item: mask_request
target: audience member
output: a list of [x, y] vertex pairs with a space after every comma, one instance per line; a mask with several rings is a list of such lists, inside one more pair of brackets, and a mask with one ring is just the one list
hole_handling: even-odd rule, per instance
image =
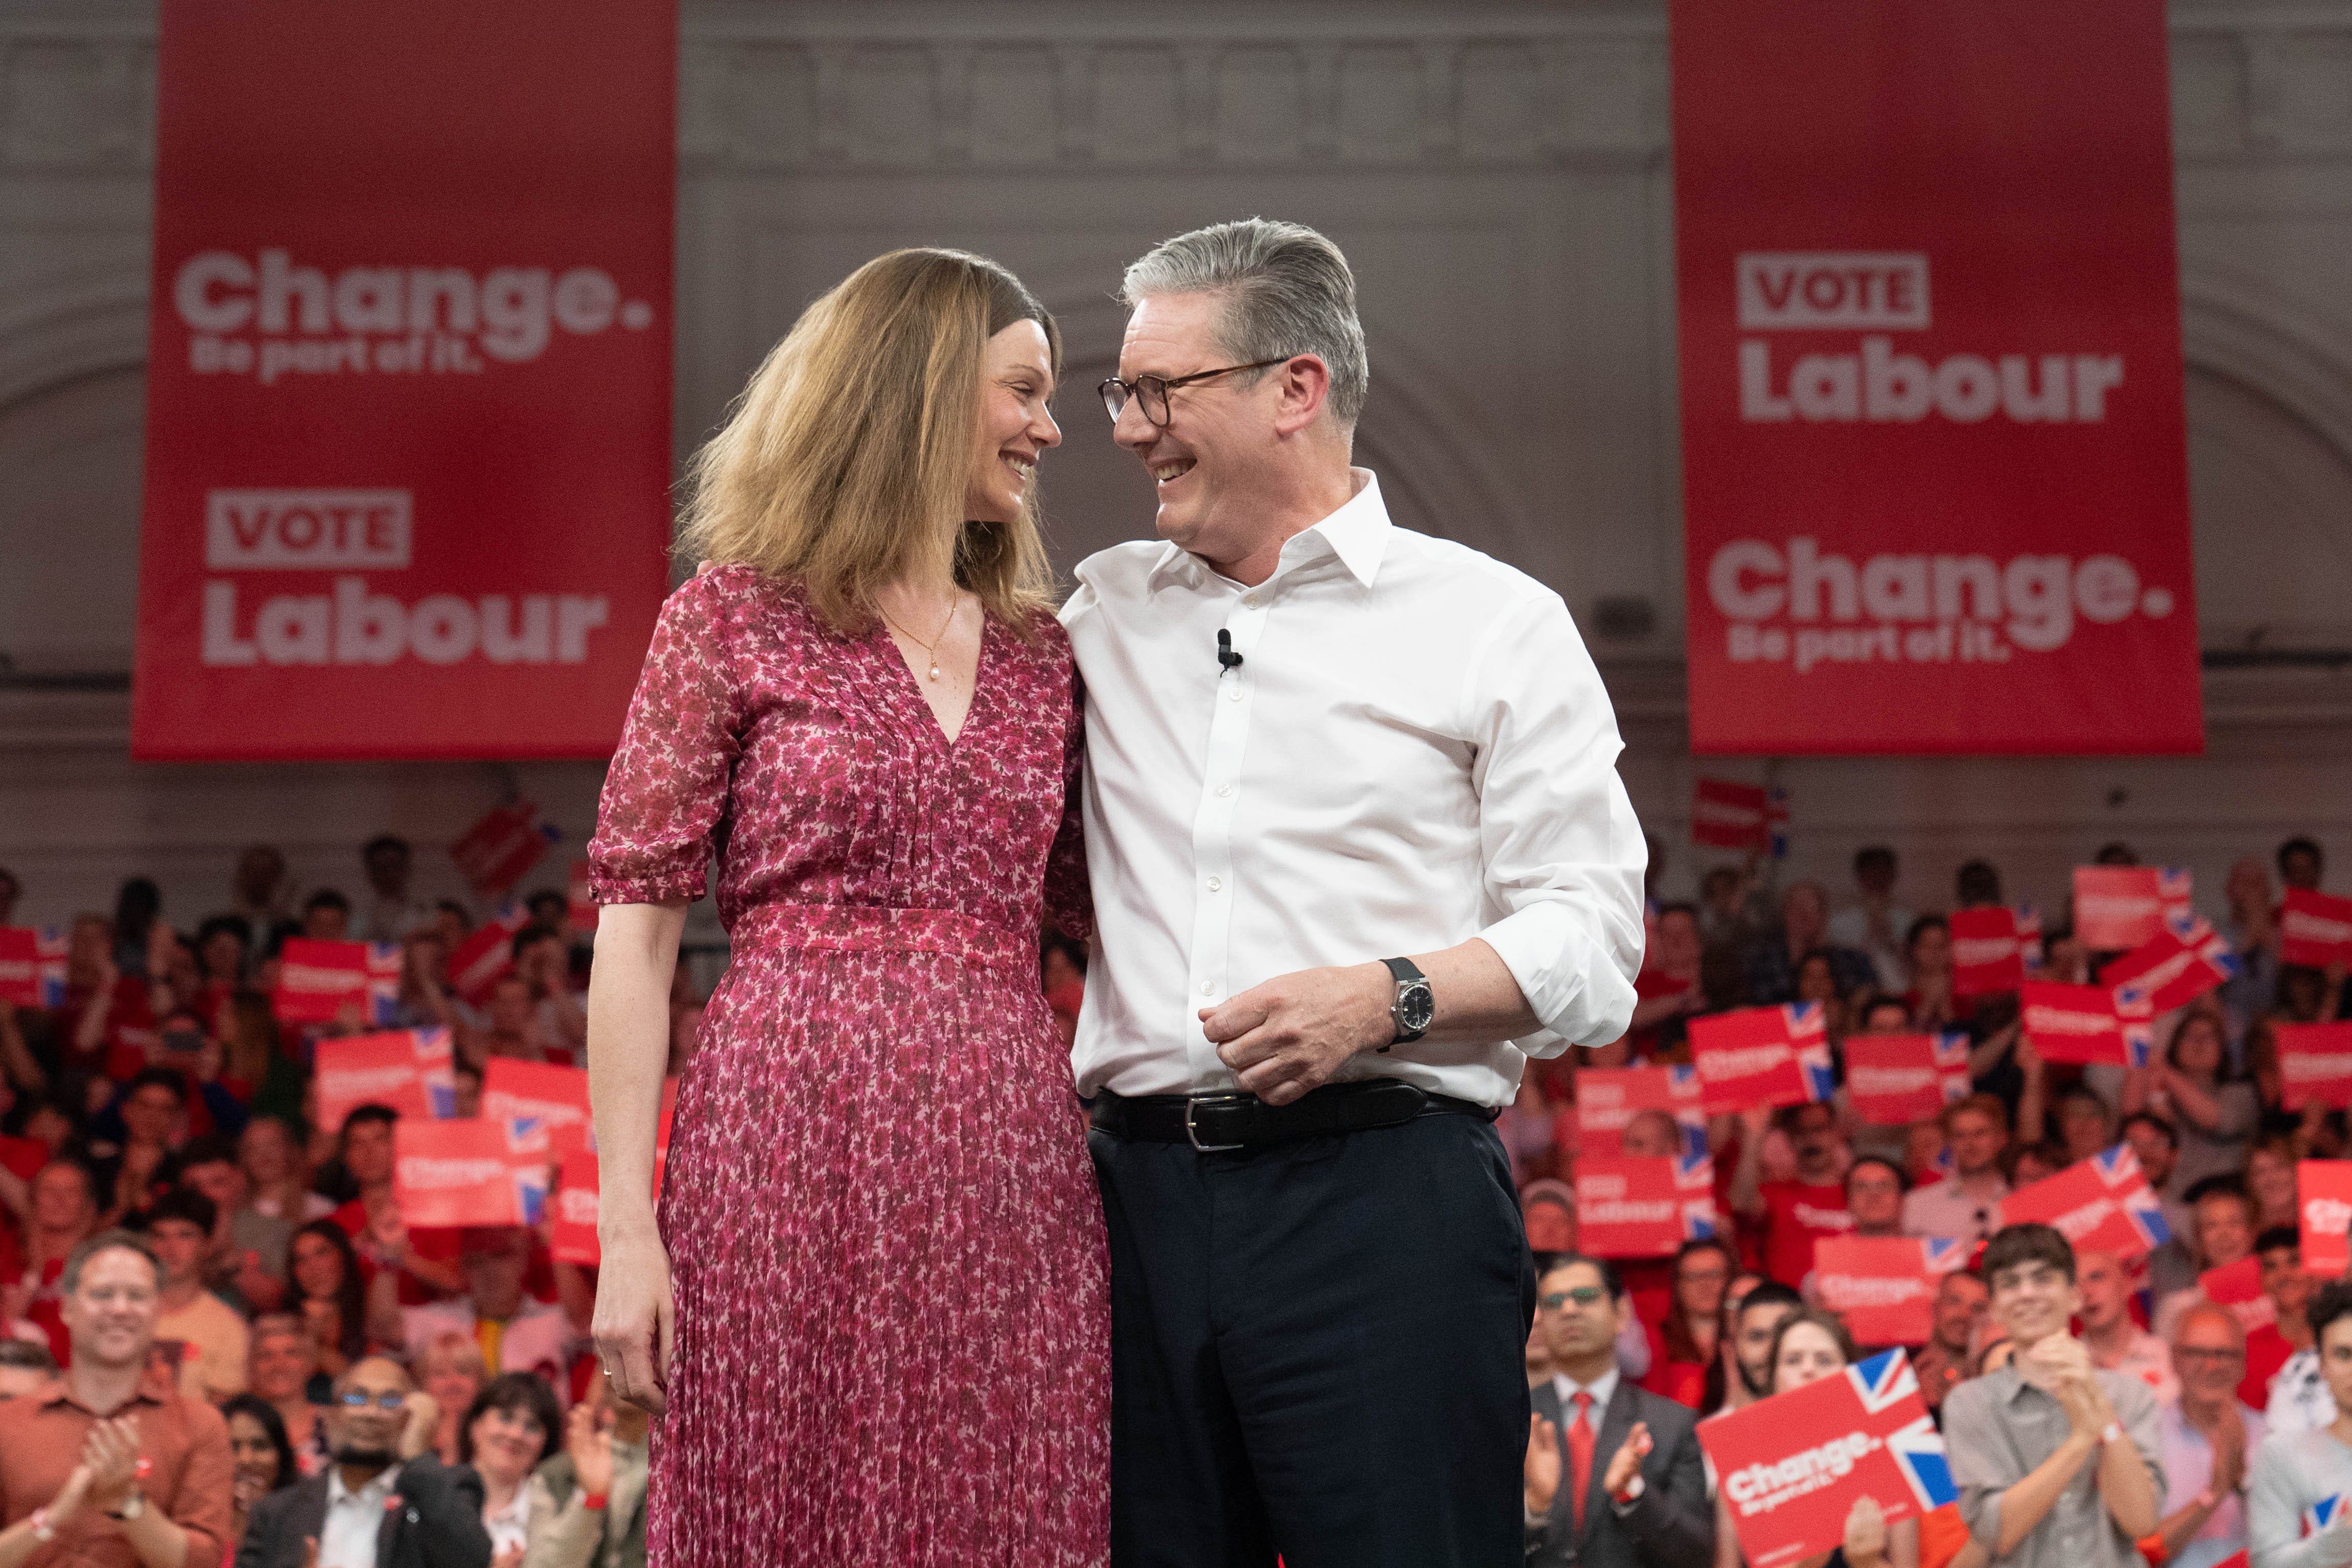
[[291, 1125], [277, 1116], [257, 1115], [247, 1126], [238, 1140], [238, 1155], [250, 1195], [249, 1207], [255, 1213], [269, 1218], [288, 1220], [298, 1226], [331, 1215], [336, 1205], [310, 1188], [300, 1165], [301, 1147]]
[[1662, 904], [1654, 916], [1656, 939], [1645, 949], [1643, 967], [1635, 978], [1636, 1000], [1626, 1038], [1633, 1052], [1654, 1060], [1686, 1043], [1685, 1019], [1707, 1006], [1702, 971], [1704, 952], [1697, 908], [1685, 902]]
[[1770, 1344], [1781, 1321], [1803, 1308], [1803, 1301], [1795, 1289], [1767, 1280], [1743, 1293], [1731, 1314], [1728, 1333], [1711, 1373], [1705, 1414], [1741, 1407], [1763, 1396], [1769, 1385]]
[[1898, 996], [1908, 988], [1908, 972], [1902, 946], [1916, 915], [1897, 903], [1894, 893], [1899, 868], [1895, 851], [1883, 845], [1864, 847], [1855, 852], [1852, 867], [1858, 894], [1856, 904], [1840, 910], [1831, 917], [1826, 928], [1826, 940], [1838, 946], [1860, 952], [1871, 960], [1877, 987]]
[[[452, 1328], [436, 1333], [415, 1362], [416, 1375], [424, 1389], [434, 1396], [442, 1412], [442, 1419], [433, 1445], [446, 1463], [457, 1464], [461, 1418], [489, 1377], [481, 1346], [475, 1335]], [[605, 1379], [598, 1378], [599, 1385], [609, 1386]]]
[[2114, 1145], [2116, 1140], [2115, 1113], [2101, 1096], [2085, 1087], [2074, 1086], [2061, 1092], [2055, 1105], [2056, 1135], [2069, 1164], [2083, 1162]]
[[2210, 1568], [2246, 1547], [2246, 1522], [2240, 1495], [2246, 1482], [2248, 1456], [2264, 1437], [2262, 1416], [2242, 1404], [2236, 1392], [2245, 1364], [2242, 1330], [2229, 1310], [2208, 1303], [2187, 1311], [2175, 1329], [2170, 1354], [2179, 1376], [2178, 1404], [2168, 1404], [2159, 1413], [2160, 1450], [2166, 1487], [2160, 1531], [2166, 1561], [2177, 1568]]
[[1934, 1030], [1952, 1027], [1961, 1017], [1961, 1005], [1953, 989], [1952, 953], [1948, 921], [1942, 915], [1929, 915], [1916, 918], [1906, 935], [1905, 956], [1911, 986], [1903, 998], [1913, 1024], [1920, 1030]]
[[2095, 1368], [2083, 1345], [2067, 1333], [2069, 1318], [2080, 1305], [2073, 1251], [2060, 1233], [2045, 1225], [2020, 1224], [2000, 1229], [1985, 1249], [1981, 1266], [1990, 1289], [1990, 1312], [2014, 1346], [2010, 1364], [1953, 1389], [1943, 1404], [1943, 1425], [1948, 1460], [1974, 1545], [1995, 1562], [2036, 1568], [2139, 1568], [2137, 1542], [2157, 1531], [2163, 1484], [2157, 1399], [2140, 1381]]
[[250, 1336], [243, 1316], [206, 1288], [205, 1270], [216, 1216], [211, 1200], [188, 1187], [166, 1190], [139, 1218], [163, 1273], [155, 1331], [159, 1341], [183, 1344], [179, 1364], [184, 1375], [193, 1368], [197, 1381], [191, 1393], [216, 1403], [246, 1390]]
[[2095, 1365], [2102, 1370], [2133, 1377], [2147, 1385], [2161, 1404], [2170, 1406], [2179, 1396], [2179, 1389], [2167, 1341], [2141, 1329], [2129, 1314], [2129, 1301], [2132, 1286], [2121, 1260], [2107, 1251], [2083, 1251], [2075, 1255], [2082, 1342]]
[[2126, 1074], [2121, 1102], [2126, 1115], [2151, 1107], [2169, 1114], [2179, 1150], [2171, 1181], [2183, 1190], [2210, 1176], [2238, 1173], [2244, 1164], [2249, 1144], [2260, 1118], [2260, 1106], [2251, 1083], [2228, 1081], [2229, 1056], [2222, 1021], [2216, 1012], [2192, 1009], [2180, 1019], [2162, 1059], [2142, 1073]]
[[0, 1402], [35, 1394], [57, 1375], [57, 1364], [45, 1345], [18, 1338], [0, 1339]]
[[232, 878], [232, 894], [228, 911], [246, 929], [248, 962], [257, 967], [278, 928], [290, 918], [289, 892], [285, 857], [276, 847], [265, 844], [247, 847], [241, 854]]
[[1974, 1273], [1957, 1271], [1946, 1275], [1939, 1283], [1932, 1306], [1931, 1338], [1914, 1361], [1915, 1374], [1927, 1406], [1931, 1412], [1939, 1411], [1946, 1396], [1968, 1376], [1973, 1344], [1985, 1328], [1990, 1297], [1982, 1280]]
[[287, 1435], [295, 1469], [302, 1478], [321, 1472], [330, 1457], [320, 1411], [331, 1396], [331, 1381], [318, 1371], [315, 1347], [303, 1323], [291, 1314], [274, 1312], [260, 1316], [252, 1323], [248, 1365], [248, 1392], [271, 1406]]
[[320, 1370], [332, 1379], [366, 1351], [366, 1297], [360, 1263], [348, 1236], [334, 1219], [312, 1220], [297, 1232], [288, 1249], [286, 1309], [303, 1323], [312, 1342], [314, 1356]]
[[454, 1232], [423, 1229], [413, 1232], [400, 1220], [393, 1185], [394, 1112], [382, 1105], [362, 1104], [346, 1114], [337, 1147], [340, 1160], [359, 1189], [358, 1196], [334, 1210], [333, 1218], [371, 1268], [394, 1277], [403, 1301], [416, 1305], [436, 1293], [464, 1289]]
[[[1820, 1239], [1847, 1235], [1854, 1227], [1842, 1183], [1852, 1156], [1831, 1103], [1815, 1103], [1789, 1106], [1778, 1114], [1761, 1107], [1743, 1113], [1740, 1154], [1729, 1195], [1734, 1211], [1759, 1223], [1766, 1272], [1770, 1278], [1793, 1287], [1801, 1284], [1812, 1269], [1814, 1245]], [[1776, 1121], [1795, 1155], [1793, 1179], [1769, 1181], [1761, 1178], [1766, 1130]]]
[[586, 1337], [560, 1306], [530, 1297], [524, 1289], [532, 1250], [531, 1231], [517, 1227], [468, 1228], [462, 1233], [461, 1261], [466, 1291], [454, 1298], [410, 1308], [398, 1305], [390, 1273], [380, 1273], [369, 1287], [372, 1332], [379, 1343], [404, 1347], [413, 1364], [441, 1333], [453, 1331], [471, 1336], [481, 1345], [487, 1364], [500, 1373], [534, 1373], [554, 1387], [568, 1389], [572, 1360], [589, 1347]]
[[2324, 858], [2319, 845], [2310, 838], [2298, 836], [2284, 841], [2276, 852], [2276, 863], [2281, 881], [2289, 888], [2305, 892], [2320, 892], [2324, 865]]
[[305, 902], [302, 909], [300, 936], [310, 940], [339, 941], [353, 939], [350, 929], [352, 906], [347, 896], [333, 889], [321, 889], [313, 893]]
[[[2252, 1255], [2256, 1234], [2252, 1202], [2234, 1176], [2210, 1176], [2190, 1190], [2193, 1266], [2198, 1275], [2239, 1262]], [[2168, 1336], [2181, 1312], [2205, 1299], [2202, 1285], [2194, 1278], [2158, 1299], [2153, 1325], [2158, 1336]]]
[[555, 1398], [546, 1379], [533, 1373], [503, 1373], [483, 1386], [466, 1413], [459, 1435], [459, 1458], [480, 1475], [484, 1486], [483, 1523], [499, 1557], [512, 1553], [518, 1560], [528, 1543], [530, 1518], [529, 1478], [547, 1455], [562, 1419]]
[[1905, 1199], [1903, 1230], [1909, 1236], [1980, 1240], [1989, 1237], [1998, 1222], [1999, 1205], [2011, 1189], [2000, 1173], [1999, 1161], [2010, 1131], [2008, 1109], [1997, 1097], [1979, 1092], [1946, 1106], [1939, 1123], [1953, 1162], [1952, 1175], [1930, 1186], [1915, 1187]]
[[157, 1176], [172, 1155], [187, 1114], [187, 1089], [182, 1074], [168, 1068], [152, 1067], [140, 1070], [126, 1085], [117, 1109], [124, 1134], [121, 1145], [94, 1145], [92, 1150], [107, 1221], [113, 1224], [147, 1206]]
[[254, 1504], [270, 1493], [293, 1485], [300, 1479], [294, 1450], [279, 1412], [266, 1399], [250, 1393], [234, 1396], [221, 1406], [227, 1426], [233, 1466], [229, 1547], [232, 1558], [244, 1539]]
[[1684, 1242], [1674, 1262], [1674, 1297], [1659, 1326], [1651, 1330], [1651, 1367], [1641, 1385], [1696, 1411], [1703, 1405], [1708, 1371], [1717, 1363], [1726, 1292], [1737, 1265], [1733, 1250], [1720, 1239], [1706, 1238]]
[[1567, 1183], [1553, 1179], [1543, 1179], [1527, 1184], [1518, 1193], [1528, 1249], [1538, 1255], [1574, 1252], [1578, 1240], [1578, 1220], [1574, 1191]]
[[2303, 1270], [2300, 1231], [2294, 1226], [2277, 1226], [2262, 1231], [2254, 1242], [2264, 1293], [2272, 1303], [2273, 1321], [2253, 1329], [2246, 1337], [2246, 1368], [2238, 1396], [2256, 1411], [2268, 1409], [2274, 1379], [2295, 1354], [2312, 1346], [2307, 1310], [2313, 1284]]
[[529, 1543], [521, 1568], [643, 1568], [646, 1563], [649, 1416], [638, 1407], [612, 1401], [609, 1384], [600, 1378], [596, 1396], [576, 1403], [567, 1416], [564, 1451], [542, 1462], [530, 1478]]
[[1875, 977], [1870, 959], [1857, 951], [1827, 945], [1828, 906], [1826, 894], [1817, 882], [1802, 881], [1791, 884], [1782, 895], [1778, 928], [1760, 936], [1750, 947], [1747, 961], [1747, 995], [1751, 1005], [1770, 1005], [1799, 1000], [1799, 969], [1807, 956], [1818, 951], [1827, 955], [1836, 996], [1848, 998], [1869, 989]]
[[2174, 1181], [2179, 1145], [2177, 1133], [2168, 1121], [2145, 1111], [2124, 1117], [2120, 1124], [2122, 1137], [2130, 1146], [2148, 1187], [2158, 1199], [2168, 1228], [2178, 1246], [2172, 1249], [2184, 1266], [2189, 1260], [2192, 1217], [2179, 1195], [2184, 1186]]
[[183, 1563], [207, 1568], [224, 1556], [229, 1523], [232, 1463], [226, 1425], [212, 1406], [181, 1396], [168, 1382], [149, 1375], [162, 1284], [160, 1266], [145, 1239], [124, 1231], [109, 1229], [77, 1245], [62, 1270], [63, 1316], [70, 1347], [63, 1375], [34, 1393], [0, 1404], [0, 1562], [14, 1566], [39, 1554], [50, 1562], [108, 1568]]
[[[2256, 1452], [2246, 1501], [2251, 1568], [2336, 1568], [2352, 1560], [2352, 1524], [2347, 1521], [2343, 1500], [2352, 1497], [2352, 1283], [2333, 1281], [2318, 1291], [2308, 1310], [2320, 1366], [2335, 1413], [2318, 1425], [2281, 1431], [2274, 1419]], [[2333, 1502], [2336, 1515], [2329, 1528], [2314, 1531], [2305, 1524], [2307, 1511]]]
[[261, 1213], [249, 1207], [249, 1188], [233, 1142], [215, 1134], [190, 1140], [176, 1159], [177, 1181], [207, 1197], [215, 1205], [216, 1218], [205, 1265], [206, 1283], [247, 1315], [274, 1309], [282, 1298], [287, 1249], [299, 1222]]
[[1707, 1484], [1690, 1411], [1624, 1381], [1613, 1354], [1628, 1303], [1612, 1263], [1572, 1254], [1554, 1261], [1539, 1284], [1538, 1309], [1551, 1342], [1553, 1377], [1530, 1391], [1534, 1407], [1525, 1469], [1528, 1563], [1537, 1568], [1587, 1564], [1594, 1568], [1685, 1568], [1707, 1559], [1713, 1545]]
[[436, 918], [433, 907], [415, 899], [410, 891], [414, 855], [407, 841], [388, 833], [371, 840], [362, 849], [362, 869], [369, 891], [360, 923], [360, 938], [377, 943], [399, 942], [419, 928], [431, 925]]
[[371, 1356], [356, 1362], [338, 1377], [326, 1419], [335, 1463], [323, 1473], [257, 1500], [235, 1568], [490, 1568], [493, 1549], [481, 1518], [483, 1479], [468, 1467], [445, 1467], [427, 1448], [439, 1415], [429, 1396], [414, 1390], [405, 1371], [388, 1358]]
[[2257, 1228], [2264, 1231], [2278, 1227], [2294, 1228], [2300, 1224], [2296, 1166], [2303, 1156], [2293, 1136], [2273, 1134], [2259, 1139], [2247, 1151], [2243, 1176], [2245, 1186], [2254, 1204]]

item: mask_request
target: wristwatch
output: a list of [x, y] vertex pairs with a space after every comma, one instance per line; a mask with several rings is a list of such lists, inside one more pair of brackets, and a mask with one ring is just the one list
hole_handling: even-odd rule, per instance
[[109, 1517], [121, 1521], [133, 1521], [141, 1517], [145, 1511], [146, 1503], [143, 1493], [134, 1490], [128, 1495], [121, 1510], [104, 1510]]
[[1426, 977], [1407, 958], [1394, 957], [1382, 960], [1395, 981], [1391, 1011], [1395, 1032], [1390, 1043], [1377, 1049], [1382, 1054], [1398, 1043], [1407, 1043], [1423, 1038], [1433, 1019], [1434, 1007], [1433, 992]]

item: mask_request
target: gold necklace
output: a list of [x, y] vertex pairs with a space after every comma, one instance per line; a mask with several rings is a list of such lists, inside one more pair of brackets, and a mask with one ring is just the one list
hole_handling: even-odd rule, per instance
[[951, 601], [950, 612], [931, 642], [927, 643], [900, 624], [877, 603], [876, 608], [887, 625], [923, 647], [929, 660], [927, 678], [935, 682], [941, 678], [941, 672], [937, 657], [936, 647], [943, 639], [961, 608], [961, 601]]

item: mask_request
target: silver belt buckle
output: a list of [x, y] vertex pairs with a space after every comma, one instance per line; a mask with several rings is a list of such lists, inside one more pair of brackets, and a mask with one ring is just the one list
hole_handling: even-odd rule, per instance
[[1188, 1097], [1184, 1119], [1185, 1131], [1192, 1147], [1199, 1153], [1229, 1151], [1246, 1147], [1242, 1144], [1204, 1145], [1201, 1142], [1194, 1121], [1195, 1108], [1203, 1103], [1236, 1103], [1247, 1101], [1251, 1096], [1236, 1093], [1224, 1093]]

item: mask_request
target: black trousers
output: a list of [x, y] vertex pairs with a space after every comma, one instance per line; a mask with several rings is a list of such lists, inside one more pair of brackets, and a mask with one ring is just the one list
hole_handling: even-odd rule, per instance
[[1530, 1416], [1524, 1355], [1536, 1286], [1506, 1155], [1494, 1127], [1473, 1117], [1432, 1114], [1405, 1124], [1261, 1149], [1202, 1154], [1190, 1146], [1089, 1134], [1109, 1229], [1113, 1304], [1112, 1568], [1271, 1568], [1278, 1552], [1287, 1568], [1520, 1568], [1524, 1557], [1521, 1473]]

